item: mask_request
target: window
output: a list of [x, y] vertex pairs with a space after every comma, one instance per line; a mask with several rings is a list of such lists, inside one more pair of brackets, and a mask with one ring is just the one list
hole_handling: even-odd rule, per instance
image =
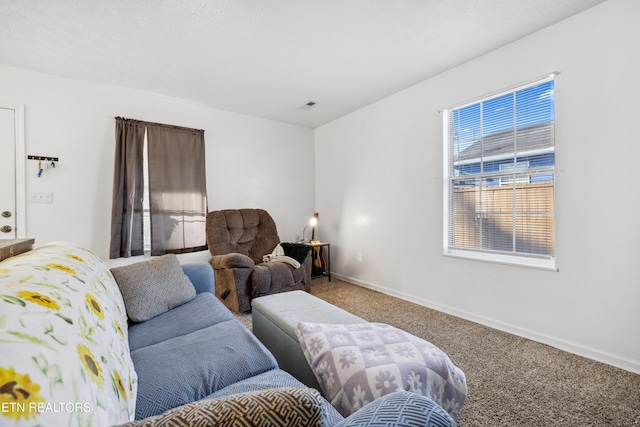
[[206, 250], [206, 226], [207, 200], [204, 143], [204, 131], [200, 130], [140, 121], [116, 117], [116, 151], [111, 236], [110, 258], [136, 256], [150, 250], [152, 256], [170, 253], [179, 253]]
[[555, 179], [554, 104], [554, 76], [527, 85], [444, 111], [444, 158], [445, 189], [444, 254], [475, 259], [555, 269], [554, 185]]

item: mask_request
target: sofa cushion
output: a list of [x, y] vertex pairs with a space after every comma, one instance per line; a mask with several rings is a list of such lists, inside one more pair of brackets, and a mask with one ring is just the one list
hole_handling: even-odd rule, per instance
[[212, 294], [207, 291], [199, 294], [192, 300], [169, 311], [144, 322], [129, 324], [129, 343], [131, 351], [199, 330], [234, 318], [231, 312]]
[[134, 414], [137, 379], [128, 347], [125, 308], [120, 292], [109, 270], [101, 260], [90, 251], [70, 243], [56, 242], [0, 262], [0, 334], [1, 338], [0, 351], [0, 425], [27, 425], [60, 426], [80, 425], [107, 426], [132, 420]]
[[135, 350], [131, 354], [139, 380], [136, 407], [136, 419], [157, 415], [172, 408], [201, 399], [226, 386], [269, 370], [277, 368], [277, 363], [273, 357], [245, 326], [235, 318], [194, 332]]
[[303, 322], [299, 324], [296, 331], [303, 351], [320, 384], [324, 395], [343, 416], [348, 416], [373, 400], [395, 391], [406, 390], [424, 395], [434, 400], [456, 419], [465, 400], [467, 389], [464, 373], [454, 365], [443, 351], [427, 341], [386, 324], [368, 323], [341, 325]]
[[321, 404], [322, 399], [317, 390], [307, 388], [274, 388], [243, 393], [221, 398], [200, 401], [178, 407], [157, 416], [126, 424], [120, 427], [156, 427], [170, 425], [190, 426], [194, 425], [203, 426], [254, 426], [267, 427], [300, 426], [311, 427], [320, 426]]
[[196, 294], [195, 289], [189, 279], [185, 274], [175, 254], [168, 254], [149, 260], [111, 269], [124, 299], [128, 317], [135, 322], [141, 322], [152, 318], [182, 304], [193, 299]]

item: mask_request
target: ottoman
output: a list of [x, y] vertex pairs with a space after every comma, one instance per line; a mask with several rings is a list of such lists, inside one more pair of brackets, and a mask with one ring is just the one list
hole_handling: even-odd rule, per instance
[[289, 292], [274, 294], [253, 299], [252, 306], [253, 333], [271, 352], [277, 361], [280, 368], [288, 372], [306, 385], [323, 392], [301, 349], [296, 333], [296, 328], [299, 322], [308, 322], [338, 324], [344, 324], [365, 323], [365, 320], [332, 305], [304, 291], [298, 290]]

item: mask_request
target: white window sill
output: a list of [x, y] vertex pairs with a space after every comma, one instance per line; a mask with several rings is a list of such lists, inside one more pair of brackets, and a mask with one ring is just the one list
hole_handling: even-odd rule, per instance
[[532, 268], [541, 269], [549, 271], [558, 271], [555, 261], [555, 257], [547, 258], [530, 257], [514, 255], [501, 254], [485, 252], [471, 251], [449, 248], [445, 248], [443, 255], [457, 258], [461, 258], [473, 260], [525, 267]]

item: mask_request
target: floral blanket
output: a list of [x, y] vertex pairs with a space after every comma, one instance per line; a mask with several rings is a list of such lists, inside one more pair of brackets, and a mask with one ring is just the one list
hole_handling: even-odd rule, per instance
[[127, 336], [127, 318], [123, 300], [113, 276], [103, 262], [89, 250], [65, 242], [56, 242], [0, 262], [0, 425], [5, 426], [104, 426], [118, 424], [134, 419], [137, 378], [130, 355]]

